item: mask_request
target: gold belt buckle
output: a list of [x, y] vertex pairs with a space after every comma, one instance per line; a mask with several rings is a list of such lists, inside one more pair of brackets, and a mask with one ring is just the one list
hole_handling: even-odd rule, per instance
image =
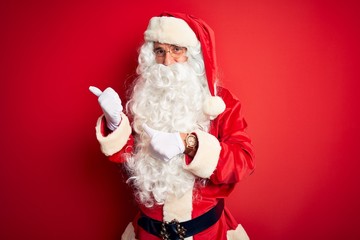
[[162, 240], [170, 240], [170, 233], [168, 233], [167, 226], [168, 225], [176, 225], [176, 233], [178, 236], [180, 240], [184, 240], [186, 231], [185, 227], [184, 227], [180, 224], [178, 220], [175, 219], [170, 222], [166, 221], [162, 221], [160, 235]]

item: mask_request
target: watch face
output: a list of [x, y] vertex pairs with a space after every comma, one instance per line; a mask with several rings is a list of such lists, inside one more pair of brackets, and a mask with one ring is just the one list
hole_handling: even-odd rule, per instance
[[197, 144], [197, 140], [195, 136], [193, 135], [188, 135], [186, 139], [187, 147], [189, 147], [194, 148]]
[[193, 145], [191, 146], [195, 145], [195, 141], [194, 137], [190, 137], [188, 140], [189, 145]]

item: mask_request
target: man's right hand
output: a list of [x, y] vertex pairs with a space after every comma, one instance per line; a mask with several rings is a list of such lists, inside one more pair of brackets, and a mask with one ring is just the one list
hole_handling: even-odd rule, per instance
[[144, 131], [148, 134], [151, 139], [150, 143], [150, 147], [152, 148], [154, 156], [157, 158], [161, 159], [166, 162], [170, 161], [172, 158], [179, 154], [183, 153], [185, 149], [185, 146], [183, 140], [182, 140], [179, 132], [175, 132], [171, 133], [159, 131], [149, 127], [145, 122], [142, 126], [143, 126]]
[[101, 107], [106, 119], [107, 125], [108, 128], [113, 131], [118, 127], [121, 121], [121, 113], [123, 109], [119, 95], [111, 88], [110, 87], [106, 88], [103, 92], [98, 88], [90, 85], [89, 89], [92, 93], [98, 97], [98, 101]]

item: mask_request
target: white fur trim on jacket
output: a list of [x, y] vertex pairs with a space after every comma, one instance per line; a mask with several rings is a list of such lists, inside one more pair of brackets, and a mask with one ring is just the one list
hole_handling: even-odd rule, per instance
[[121, 237], [121, 240], [136, 240], [135, 235], [134, 227], [133, 226], [131, 222], [127, 225], [127, 226]]
[[235, 230], [231, 230], [227, 231], [227, 240], [249, 240], [249, 238], [247, 234], [241, 224], [239, 224], [237, 228]]
[[[227, 231], [227, 240], [250, 240], [250, 239], [244, 229], [240, 223], [237, 228], [235, 230], [231, 230]], [[133, 226], [131, 222], [130, 222], [123, 233], [121, 237], [121, 240], [137, 240], [135, 237], [134, 227]], [[187, 240], [191, 240], [194, 238], [190, 237], [188, 238], [185, 239]]]
[[118, 128], [108, 135], [106, 136], [105, 137], [101, 131], [101, 126], [103, 119], [103, 114], [100, 118], [99, 116], [96, 126], [96, 137], [100, 144], [101, 150], [106, 156], [110, 156], [119, 151], [124, 147], [128, 140], [132, 130], [128, 119], [126, 115], [122, 113], [121, 114], [122, 119]]
[[[169, 222], [175, 219], [179, 221], [180, 222], [191, 220], [192, 214], [192, 206], [193, 198], [192, 200], [193, 192], [193, 188], [192, 188], [186, 192], [182, 197], [178, 198], [172, 195], [172, 196], [169, 195], [164, 204], [163, 209], [163, 215], [164, 221], [169, 221]], [[184, 239], [188, 240], [192, 240], [194, 238], [192, 237], [189, 237]]]
[[189, 165], [184, 162], [183, 168], [191, 172], [195, 175], [202, 178], [209, 178], [215, 170], [218, 163], [221, 147], [219, 142], [217, 138], [212, 135], [208, 133], [203, 131], [198, 130], [194, 132], [197, 134], [198, 142], [198, 148], [196, 153], [193, 159]]
[[150, 21], [146, 31], [145, 30], [144, 36], [146, 41], [152, 41], [156, 42], [172, 44], [180, 46], [187, 47], [191, 46], [192, 47], [196, 46], [199, 42], [194, 32], [184, 20], [178, 18], [170, 17], [162, 16], [164, 17], [151, 17]]
[[171, 221], [175, 219], [181, 222], [191, 220], [192, 210], [192, 200], [193, 188], [190, 189], [190, 190], [185, 193], [182, 197], [178, 198], [172, 195], [172, 196], [169, 195], [165, 202], [163, 207], [163, 211], [164, 221]]

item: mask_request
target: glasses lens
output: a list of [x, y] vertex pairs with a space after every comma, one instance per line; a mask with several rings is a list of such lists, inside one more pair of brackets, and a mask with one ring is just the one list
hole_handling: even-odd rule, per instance
[[176, 46], [175, 45], [171, 45], [170, 48], [171, 55], [175, 58], [175, 57], [179, 57], [183, 55], [185, 51], [185, 48]]
[[177, 58], [181, 57], [185, 53], [186, 49], [185, 47], [181, 47], [174, 45], [170, 45], [169, 50], [167, 51], [161, 47], [154, 49], [154, 53], [156, 57], [165, 57], [165, 56], [168, 51], [173, 58]]
[[166, 51], [165, 50], [161, 48], [158, 48], [154, 50], [154, 52], [157, 58], [158, 57], [164, 57], [166, 55]]

